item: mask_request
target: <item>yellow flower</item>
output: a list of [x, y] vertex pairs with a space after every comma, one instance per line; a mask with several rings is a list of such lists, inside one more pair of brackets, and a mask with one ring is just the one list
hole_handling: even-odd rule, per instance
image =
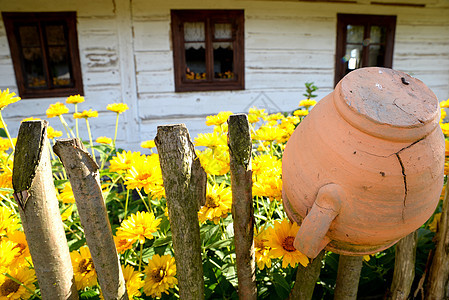
[[445, 118], [447, 115], [447, 114], [444, 108], [441, 108], [440, 110], [441, 114], [440, 118], [440, 122], [443, 122]]
[[85, 118], [85, 119], [93, 117], [98, 117], [98, 112], [96, 111], [92, 111], [92, 109], [87, 110], [89, 111], [84, 110], [83, 112], [78, 112], [73, 114], [73, 117], [76, 119]]
[[0, 206], [0, 237], [3, 236], [20, 228], [19, 219], [15, 217], [15, 216], [12, 210], [6, 207], [2, 206]]
[[276, 126], [262, 126], [256, 131], [256, 135], [254, 137], [255, 140], [272, 141], [278, 141], [284, 139], [286, 132], [280, 128]]
[[7, 139], [0, 137], [0, 151], [7, 151], [10, 147], [11, 149], [11, 144], [9, 140], [10, 139]]
[[79, 94], [77, 95], [72, 95], [67, 98], [66, 101], [67, 104], [76, 104], [84, 102], [85, 100], [83, 96], [80, 96]]
[[54, 127], [48, 126], [47, 129], [47, 135], [49, 139], [53, 139], [59, 137], [61, 137], [63, 133], [61, 132], [63, 131], [58, 131], [53, 128]]
[[64, 221], [68, 219], [72, 214], [74, 206], [75, 205], [68, 205], [68, 206], [64, 208], [61, 214], [61, 218], [63, 222]]
[[15, 245], [13, 249], [17, 249], [20, 251], [15, 255], [14, 259], [13, 264], [17, 266], [21, 265], [21, 264], [25, 263], [27, 258], [30, 257], [30, 254], [28, 246], [25, 235], [26, 234], [22, 231], [17, 230], [12, 233], [8, 234], [8, 239], [13, 242], [15, 243]]
[[173, 288], [178, 282], [176, 278], [176, 270], [175, 259], [169, 255], [160, 256], [156, 253], [149, 262], [147, 267], [145, 268], [144, 272], [146, 276], [144, 285], [143, 290], [146, 295], [153, 297], [161, 297], [161, 294], [164, 293], [169, 294], [167, 289]]
[[270, 154], [262, 154], [264, 155], [259, 155], [254, 157], [252, 161], [252, 168], [254, 179], [255, 181], [255, 176], [265, 174], [268, 176], [280, 176], [282, 171], [282, 161], [275, 156], [274, 156]]
[[448, 108], [449, 106], [449, 98], [448, 100], [442, 101], [440, 103], [440, 108]]
[[232, 116], [232, 112], [228, 111], [222, 111], [224, 112], [220, 112], [216, 115], [208, 116], [206, 118], [206, 124], [207, 126], [214, 125], [220, 125], [226, 122], [227, 122], [228, 119], [231, 114]]
[[158, 154], [154, 154], [147, 156], [143, 156], [134, 161], [125, 178], [125, 184], [127, 189], [144, 189], [147, 194], [152, 197], [159, 198], [165, 196], [165, 191], [163, 187], [162, 171], [161, 171]]
[[109, 110], [115, 112], [119, 114], [129, 109], [128, 105], [124, 103], [115, 103], [107, 105], [107, 110]]
[[261, 230], [254, 238], [254, 239], [255, 261], [259, 269], [262, 270], [266, 267], [269, 268], [271, 267], [271, 260], [272, 256], [270, 254], [270, 248], [267, 244], [268, 240], [268, 231], [266, 230]]
[[40, 118], [30, 117], [24, 119], [20, 122], [32, 121], [35, 120], [42, 120]]
[[267, 119], [268, 113], [265, 112], [265, 109], [258, 109], [255, 107], [253, 107], [249, 109], [248, 118], [250, 119], [256, 117], [257, 119], [261, 118], [265, 120]]
[[112, 139], [108, 137], [102, 136], [100, 138], [99, 136], [96, 140], [96, 143], [105, 144], [110, 144], [112, 143]]
[[71, 203], [75, 203], [75, 200], [73, 192], [71, 185], [69, 181], [67, 181], [64, 186], [64, 187], [60, 193], [59, 194], [59, 200], [66, 204]]
[[[23, 267], [11, 268], [7, 273], [16, 280], [10, 278], [5, 275], [0, 275], [0, 299], [10, 300], [23, 299], [29, 299], [33, 294], [28, 290], [34, 291], [35, 289], [34, 283], [36, 280], [34, 269], [31, 269], [26, 266], [21, 266]], [[22, 284], [20, 284], [14, 280], [18, 281]]]
[[72, 251], [70, 254], [74, 273], [75, 281], [76, 286], [77, 290], [81, 290], [87, 287], [94, 287], [97, 283], [97, 275], [94, 266], [92, 258], [89, 250], [87, 246], [83, 246], [77, 251]]
[[293, 114], [295, 116], [304, 116], [308, 115], [309, 111], [304, 109], [297, 109], [299, 110], [295, 110]]
[[254, 196], [267, 197], [271, 200], [275, 200], [280, 201], [282, 200], [282, 179], [278, 176], [270, 176], [264, 175], [266, 176], [258, 176], [256, 181], [253, 183], [252, 192]]
[[144, 148], [150, 149], [156, 147], [154, 140], [146, 140], [148, 141], [144, 141], [141, 143], [141, 147]]
[[216, 224], [218, 224], [221, 218], [226, 218], [231, 211], [232, 205], [232, 195], [230, 187], [225, 187], [223, 183], [219, 185], [215, 184], [213, 186], [207, 183], [206, 201], [205, 205], [201, 208], [198, 214], [199, 221], [202, 223], [208, 220], [212, 221]]
[[281, 113], [275, 113], [277, 114], [273, 114], [267, 115], [269, 116], [265, 119], [268, 121], [275, 121], [280, 120], [284, 118], [284, 115]]
[[15, 259], [20, 250], [20, 249], [16, 247], [16, 243], [13, 242], [8, 239], [2, 238], [4, 239], [0, 239], [0, 274], [6, 272], [9, 268], [11, 264]]
[[228, 126], [227, 122], [225, 123], [224, 123], [220, 125], [214, 126], [214, 130], [213, 131], [217, 133], [223, 134], [228, 132]]
[[110, 162], [110, 171], [112, 172], [116, 172], [121, 173], [125, 171], [128, 171], [133, 166], [133, 162], [137, 161], [141, 158], [141, 153], [139, 152], [135, 152], [127, 151], [129, 152], [122, 151], [122, 153], [117, 153], [117, 156], [113, 157]]
[[133, 242], [139, 241], [140, 245], [144, 243], [146, 238], [149, 239], [153, 239], [152, 233], [156, 232], [162, 219], [156, 219], [153, 213], [143, 212], [138, 211], [136, 214], [132, 214], [125, 220], [121, 224], [116, 233], [117, 238], [122, 239], [126, 239]]
[[316, 105], [317, 101], [309, 99], [305, 99], [300, 101], [298, 106], [301, 107], [305, 107], [306, 109], [312, 106]]
[[7, 106], [12, 103], [14, 103], [20, 100], [22, 99], [19, 97], [15, 97], [16, 93], [12, 92], [10, 94], [9, 89], [3, 90], [5, 91], [0, 90], [0, 110], [2, 110]]
[[53, 104], [52, 103], [46, 111], [46, 114], [48, 118], [51, 118], [65, 114], [69, 112], [69, 110], [63, 103], [59, 102]]
[[230, 169], [230, 159], [228, 151], [223, 149], [223, 147], [219, 147], [214, 151], [211, 149], [206, 149], [203, 151], [198, 151], [197, 154], [200, 160], [201, 164], [204, 169], [206, 173], [213, 175], [223, 175], [228, 173]]
[[434, 214], [432, 222], [428, 224], [428, 226], [429, 230], [433, 232], [437, 232], [438, 227], [441, 217], [441, 213], [437, 213], [435, 214]]
[[199, 134], [197, 135], [199, 136], [194, 139], [195, 143], [195, 146], [204, 146], [213, 149], [220, 146], [225, 147], [227, 147], [227, 136], [224, 134], [220, 134], [215, 132], [213, 133]]
[[442, 123], [444, 124], [440, 124], [440, 126], [442, 130], [444, 135], [449, 136], [449, 123]]
[[138, 296], [137, 297], [141, 296], [140, 287], [141, 289], [144, 285], [144, 281], [142, 279], [143, 274], [141, 272], [135, 271], [133, 267], [130, 265], [125, 266], [127, 267], [122, 266], [122, 270], [124, 277], [126, 285], [128, 295], [129, 299], [133, 299], [134, 296]]
[[[8, 168], [6, 168], [2, 174], [0, 176], [0, 188], [4, 188], [11, 189], [13, 188], [12, 183], [12, 171]], [[0, 191], [0, 195], [6, 195], [10, 193], [6, 191]], [[1, 221], [1, 216], [0, 219]], [[1, 228], [1, 224], [0, 226]]]
[[114, 242], [118, 253], [122, 253], [127, 250], [132, 248], [133, 245], [135, 241], [133, 240], [124, 239], [120, 239], [116, 236], [113, 236]]
[[281, 221], [283, 222], [277, 221], [274, 224], [274, 228], [269, 229], [269, 237], [268, 246], [271, 247], [270, 255], [276, 258], [282, 258], [282, 267], [285, 268], [289, 265], [292, 267], [296, 266], [298, 262], [303, 266], [307, 266], [309, 261], [307, 257], [295, 248], [294, 249], [293, 243], [297, 233], [300, 227], [295, 223], [290, 223], [289, 219], [285, 219]]

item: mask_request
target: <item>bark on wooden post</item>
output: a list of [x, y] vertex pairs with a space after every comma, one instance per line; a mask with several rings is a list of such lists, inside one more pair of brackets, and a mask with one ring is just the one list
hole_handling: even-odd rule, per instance
[[91, 253], [93, 262], [97, 273], [98, 280], [102, 290], [105, 299], [128, 299], [125, 283], [113, 237], [102, 193], [99, 177], [98, 166], [87, 151], [82, 143], [79, 139], [63, 139], [57, 141], [53, 148], [55, 152], [61, 160], [68, 176], [72, 187], [82, 226], [83, 226], [87, 244]]
[[201, 251], [201, 245], [198, 216], [198, 209], [205, 204], [206, 196], [206, 188], [207, 176], [196, 155], [187, 129], [184, 124], [174, 125], [158, 126], [155, 141], [158, 151], [167, 201], [167, 205], [173, 239], [173, 244], [176, 263], [180, 299], [185, 300], [189, 299], [196, 300], [204, 299], [204, 284]]
[[448, 290], [449, 278], [449, 263], [448, 265], [449, 257], [449, 180], [446, 184], [445, 192], [441, 214], [441, 217], [438, 226], [437, 232], [435, 236], [436, 246], [430, 269], [426, 291], [426, 299], [432, 300], [445, 299], [449, 296]]
[[240, 299], [257, 299], [257, 290], [255, 274], [254, 230], [254, 213], [252, 197], [252, 182], [251, 155], [252, 145], [247, 116], [244, 114], [231, 115], [228, 120], [228, 144], [230, 155], [231, 189], [232, 187], [232, 210], [236, 258], [238, 281], [238, 294]]
[[390, 292], [387, 299], [396, 300], [407, 300], [410, 293], [415, 274], [415, 269], [416, 251], [418, 236], [418, 232], [414, 231], [402, 239], [396, 244], [395, 253], [395, 262], [393, 278]]
[[12, 179], [14, 191], [14, 197], [18, 204], [22, 224], [32, 259], [43, 299], [79, 299], [75, 284], [69, 250], [60, 214], [53, 181], [49, 150], [47, 146], [46, 121], [28, 121], [22, 123], [20, 127], [15, 152]]
[[321, 270], [322, 264], [322, 260], [326, 250], [322, 250], [309, 264], [306, 268], [299, 263], [297, 269], [296, 280], [288, 299], [293, 300], [299, 299], [304, 300], [312, 299], [313, 292]]
[[339, 260], [338, 270], [336, 283], [336, 287], [334, 291], [334, 300], [349, 300], [356, 299], [362, 266], [363, 260], [363, 256], [352, 256], [340, 255]]

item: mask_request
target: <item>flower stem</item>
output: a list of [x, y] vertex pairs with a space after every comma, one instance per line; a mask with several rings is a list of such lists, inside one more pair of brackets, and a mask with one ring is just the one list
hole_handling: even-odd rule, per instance
[[138, 270], [140, 273], [141, 269], [142, 260], [143, 248], [143, 243], [140, 243], [140, 250], [139, 261], [139, 265]]
[[7, 136], [11, 144], [11, 146], [13, 150], [13, 152], [15, 151], [15, 147], [13, 143], [12, 139], [7, 128], [7, 127], [0, 110], [0, 120], [1, 124], [4, 129]]
[[74, 133], [72, 131], [69, 127], [67, 123], [62, 115], [60, 115], [58, 116], [60, 120], [66, 131], [68, 138], [71, 138], [70, 134], [71, 132], [72, 137], [75, 137]]
[[92, 138], [91, 132], [88, 120], [88, 118], [85, 118], [86, 122], [86, 124], [88, 132], [90, 143], [91, 148], [92, 152], [93, 160], [96, 161], [95, 159], [95, 155], [93, 143]]
[[[79, 133], [78, 124], [78, 120], [76, 117], [75, 121], [76, 127], [76, 136], [79, 140]], [[75, 108], [75, 113], [79, 112], [77, 110], [77, 103], [74, 104]]]
[[116, 119], [115, 130], [113, 144], [114, 149], [115, 147], [117, 135], [118, 125], [119, 116], [119, 113], [117, 113]]
[[129, 197], [129, 190], [127, 189], [125, 204], [125, 209], [124, 218], [126, 218], [127, 214], [128, 207]]
[[136, 190], [138, 193], [142, 201], [146, 207], [148, 211], [148, 212], [152, 212], [151, 207], [150, 201], [148, 201], [149, 203], [149, 207], [147, 204], [145, 201], [145, 200], [139, 189], [136, 188]]

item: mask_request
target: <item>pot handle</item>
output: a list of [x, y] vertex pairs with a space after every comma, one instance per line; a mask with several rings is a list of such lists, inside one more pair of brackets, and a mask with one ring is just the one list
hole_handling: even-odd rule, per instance
[[345, 193], [342, 187], [337, 184], [331, 183], [321, 187], [318, 192], [316, 199], [310, 211], [306, 216], [302, 223], [294, 241], [294, 247], [301, 252], [310, 258], [315, 258], [326, 245], [331, 241], [327, 234], [332, 222], [340, 212], [341, 204], [345, 199]]

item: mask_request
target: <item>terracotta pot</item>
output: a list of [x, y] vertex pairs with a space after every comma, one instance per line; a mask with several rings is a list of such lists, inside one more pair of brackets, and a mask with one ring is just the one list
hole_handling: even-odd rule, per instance
[[334, 91], [320, 101], [294, 132], [286, 146], [283, 158], [283, 196], [284, 206], [290, 218], [302, 225], [294, 242], [295, 247], [309, 257], [313, 258], [324, 248], [339, 254], [352, 255], [362, 255], [374, 253], [389, 247], [408, 234], [420, 227], [432, 214], [437, 206], [443, 183], [444, 161], [444, 137], [439, 126], [439, 103], [432, 91], [419, 80], [399, 71], [383, 68], [363, 68], [351, 72], [339, 82]]

